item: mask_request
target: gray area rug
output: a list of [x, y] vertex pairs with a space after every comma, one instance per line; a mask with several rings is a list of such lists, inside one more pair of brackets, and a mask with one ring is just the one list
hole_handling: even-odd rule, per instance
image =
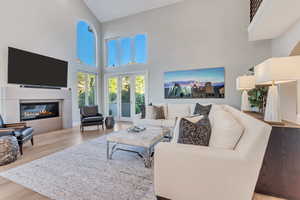
[[136, 154], [118, 151], [113, 156], [113, 160], [107, 161], [106, 156], [106, 136], [89, 141], [43, 158], [15, 168], [11, 169], [0, 174], [1, 176], [48, 197], [52, 199], [61, 200], [155, 200], [153, 189], [153, 170], [145, 168], [141, 159]]

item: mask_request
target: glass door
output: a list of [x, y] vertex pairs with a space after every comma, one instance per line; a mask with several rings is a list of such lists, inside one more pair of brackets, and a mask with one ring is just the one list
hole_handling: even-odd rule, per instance
[[120, 115], [122, 120], [127, 120], [131, 118], [131, 98], [131, 77], [129, 76], [122, 76], [121, 79], [121, 111]]
[[107, 114], [115, 117], [116, 120], [126, 121], [130, 121], [135, 115], [140, 114], [144, 111], [146, 103], [146, 74], [126, 74], [124, 75], [119, 75], [113, 76], [106, 78], [107, 88], [106, 106]]
[[108, 115], [113, 116], [116, 118], [118, 117], [118, 77], [112, 77], [108, 79]]

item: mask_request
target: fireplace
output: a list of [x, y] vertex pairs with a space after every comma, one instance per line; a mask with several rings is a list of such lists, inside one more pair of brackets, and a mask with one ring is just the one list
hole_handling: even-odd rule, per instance
[[59, 117], [59, 102], [38, 102], [34, 103], [20, 103], [20, 120], [23, 121], [35, 120], [42, 119]]

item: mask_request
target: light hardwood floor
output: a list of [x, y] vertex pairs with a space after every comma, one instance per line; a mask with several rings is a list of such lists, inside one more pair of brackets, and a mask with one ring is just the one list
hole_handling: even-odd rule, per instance
[[[91, 127], [86, 132], [82, 133], [79, 130], [79, 128], [75, 128], [62, 130], [43, 134], [35, 136], [35, 145], [32, 147], [29, 141], [24, 147], [24, 155], [15, 162], [9, 165], [0, 167], [0, 172], [16, 167], [29, 162], [43, 157], [62, 150], [75, 145], [82, 143], [85, 141], [99, 137], [103, 135], [111, 132], [111, 130], [96, 130]], [[48, 200], [48, 198], [24, 187], [1, 177], [0, 178], [0, 200]], [[263, 195], [255, 194], [253, 200], [282, 200], [277, 198], [265, 196]], [[118, 123], [115, 128], [115, 130], [127, 128], [131, 124], [125, 123]]]

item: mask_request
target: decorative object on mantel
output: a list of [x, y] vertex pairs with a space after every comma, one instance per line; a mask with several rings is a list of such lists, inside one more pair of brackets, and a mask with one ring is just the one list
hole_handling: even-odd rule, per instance
[[280, 101], [278, 91], [278, 84], [283, 84], [289, 82], [296, 81], [300, 79], [300, 56], [294, 56], [290, 57], [272, 58], [258, 65], [254, 68], [255, 76], [257, 85], [271, 85], [269, 88], [265, 113], [264, 120], [268, 122], [278, 123], [282, 123], [282, 118], [280, 108]]
[[245, 75], [237, 78], [236, 83], [237, 90], [241, 90], [243, 91], [242, 96], [241, 110], [244, 111], [250, 111], [250, 107], [249, 100], [248, 91], [255, 88], [255, 77], [251, 75]]

